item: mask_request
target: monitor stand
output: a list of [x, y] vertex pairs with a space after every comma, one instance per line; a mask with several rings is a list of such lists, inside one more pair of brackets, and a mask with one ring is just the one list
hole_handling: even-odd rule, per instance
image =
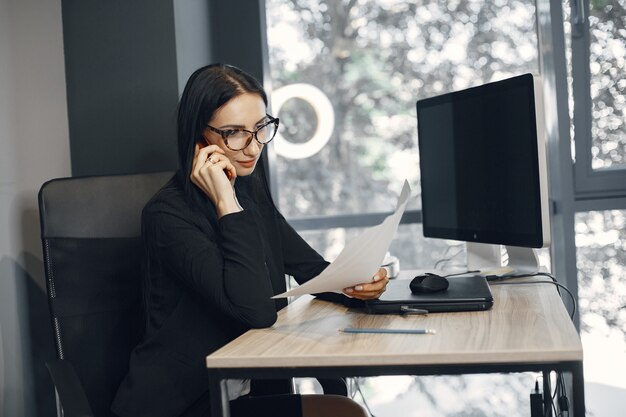
[[[468, 270], [475, 270], [486, 271], [499, 269], [505, 267], [513, 269], [510, 273], [517, 274], [532, 274], [539, 271], [539, 261], [534, 249], [530, 248], [502, 245], [485, 244], [472, 242], [467, 242], [467, 262]], [[508, 254], [508, 263], [504, 263], [503, 255]], [[503, 254], [502, 247], [506, 248], [506, 254]]]

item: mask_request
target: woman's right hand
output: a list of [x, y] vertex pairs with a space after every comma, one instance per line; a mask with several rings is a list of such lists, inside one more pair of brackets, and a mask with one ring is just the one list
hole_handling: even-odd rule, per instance
[[236, 170], [221, 148], [215, 145], [211, 145], [201, 148], [196, 144], [192, 169], [190, 177], [191, 181], [203, 191], [213, 203], [217, 209], [218, 217], [231, 213], [241, 211], [241, 209], [236, 201], [233, 188], [236, 177]]

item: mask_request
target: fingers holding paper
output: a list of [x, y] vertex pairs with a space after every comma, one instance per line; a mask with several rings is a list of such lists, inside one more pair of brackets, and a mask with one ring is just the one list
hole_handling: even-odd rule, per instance
[[386, 269], [380, 268], [372, 279], [372, 281], [356, 285], [352, 287], [344, 288], [343, 292], [350, 297], [365, 300], [375, 299], [379, 298], [386, 289], [386, 286], [389, 281]]

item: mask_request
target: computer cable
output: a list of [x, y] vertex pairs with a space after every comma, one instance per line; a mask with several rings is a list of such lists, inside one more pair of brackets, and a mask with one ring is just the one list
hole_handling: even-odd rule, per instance
[[569, 416], [569, 401], [567, 396], [567, 392], [564, 380], [563, 379], [563, 375], [561, 372], [557, 372], [557, 385], [555, 393], [557, 397], [559, 412], [559, 416], [564, 417]]
[[375, 416], [372, 412], [367, 403], [367, 401], [361, 389], [359, 381], [359, 377], [355, 377], [354, 376], [353, 381], [356, 387], [356, 391], [354, 391], [351, 398], [354, 399], [357, 391], [360, 395], [364, 405], [370, 417], [375, 417]]
[[[551, 395], [551, 406], [554, 414], [552, 414], [556, 417], [559, 415], [555, 403], [556, 396], [557, 396], [558, 389], [555, 385], [554, 391], [550, 393]], [[558, 377], [558, 371], [557, 373], [557, 379]]]
[[[552, 406], [555, 416], [560, 417], [569, 417], [569, 400], [567, 396], [567, 393], [563, 375], [562, 372], [556, 372], [556, 386], [554, 392], [552, 396]], [[555, 406], [555, 399], [557, 403]], [[557, 404], [558, 406], [558, 412], [557, 410]]]
[[[560, 296], [559, 287], [566, 291], [569, 296], [572, 303], [573, 308], [570, 317], [573, 322], [576, 312], [576, 302], [574, 297], [570, 290], [565, 286], [557, 282], [555, 278], [551, 275], [547, 273], [541, 272], [532, 274], [514, 275], [510, 275], [500, 276], [493, 278], [494, 276], [487, 277], [487, 280], [493, 285], [515, 285], [538, 284], [550, 284], [555, 285]], [[551, 281], [532, 281], [510, 282], [502, 282], [502, 281], [515, 278], [530, 277], [534, 276], [546, 276], [552, 279]]]
[[452, 249], [463, 246], [463, 244], [459, 244], [457, 245], [451, 245], [447, 247], [442, 256], [442, 259], [439, 259], [434, 265], [433, 269], [435, 269], [436, 270], [439, 265], [443, 263], [451, 261], [453, 259], [462, 253], [463, 253], [463, 248], [447, 258], [446, 257], [451, 250]]
[[[545, 272], [534, 272], [536, 273], [524, 274], [512, 274], [494, 275], [490, 275], [486, 276], [487, 281], [497, 281], [506, 279], [517, 278], [528, 277], [541, 276], [545, 276], [549, 277], [552, 281], [556, 283], [558, 282], [554, 276], [549, 273]], [[561, 291], [557, 285], [557, 291], [560, 297], [561, 295]]]
[[[556, 386], [553, 393], [552, 392], [551, 401], [551, 406], [555, 417], [559, 416], [556, 405], [555, 404], [555, 399], [557, 395], [558, 390]], [[557, 371], [557, 379], [559, 374]]]
[[463, 275], [474, 273], [478, 273], [481, 271], [479, 270], [469, 270], [467, 271], [454, 273], [450, 274], [443, 275], [441, 276], [446, 278]]
[[[547, 395], [539, 390], [539, 380], [544, 378], [538, 375], [535, 379], [535, 383], [534, 390], [531, 390], [530, 400], [531, 402], [531, 417], [542, 416], [547, 416], [547, 407], [551, 407], [555, 417], [568, 417], [569, 413], [569, 402], [567, 395], [562, 372], [555, 372], [556, 376], [556, 385], [553, 392], [549, 393], [551, 401], [549, 406], [543, 400], [543, 396]], [[541, 406], [537, 403], [541, 401]], [[558, 404], [554, 403], [558, 400]]]
[[[551, 394], [551, 407], [555, 417], [567, 417], [569, 414], [569, 401], [567, 395], [565, 384], [563, 378], [563, 374], [559, 371], [555, 372], [556, 376], [556, 385], [553, 392]], [[543, 377], [537, 376], [535, 383], [535, 391], [538, 392], [538, 379]], [[543, 412], [545, 416], [547, 411], [545, 408], [545, 403]], [[556, 400], [558, 400], [558, 408], [555, 404]], [[532, 396], [531, 399], [532, 402]]]

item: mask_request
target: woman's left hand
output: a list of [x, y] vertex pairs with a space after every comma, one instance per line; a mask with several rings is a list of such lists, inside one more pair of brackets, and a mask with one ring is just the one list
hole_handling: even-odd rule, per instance
[[350, 297], [365, 300], [378, 299], [386, 289], [386, 286], [389, 280], [386, 269], [380, 268], [373, 278], [371, 282], [359, 284], [352, 287], [344, 288], [343, 292]]

